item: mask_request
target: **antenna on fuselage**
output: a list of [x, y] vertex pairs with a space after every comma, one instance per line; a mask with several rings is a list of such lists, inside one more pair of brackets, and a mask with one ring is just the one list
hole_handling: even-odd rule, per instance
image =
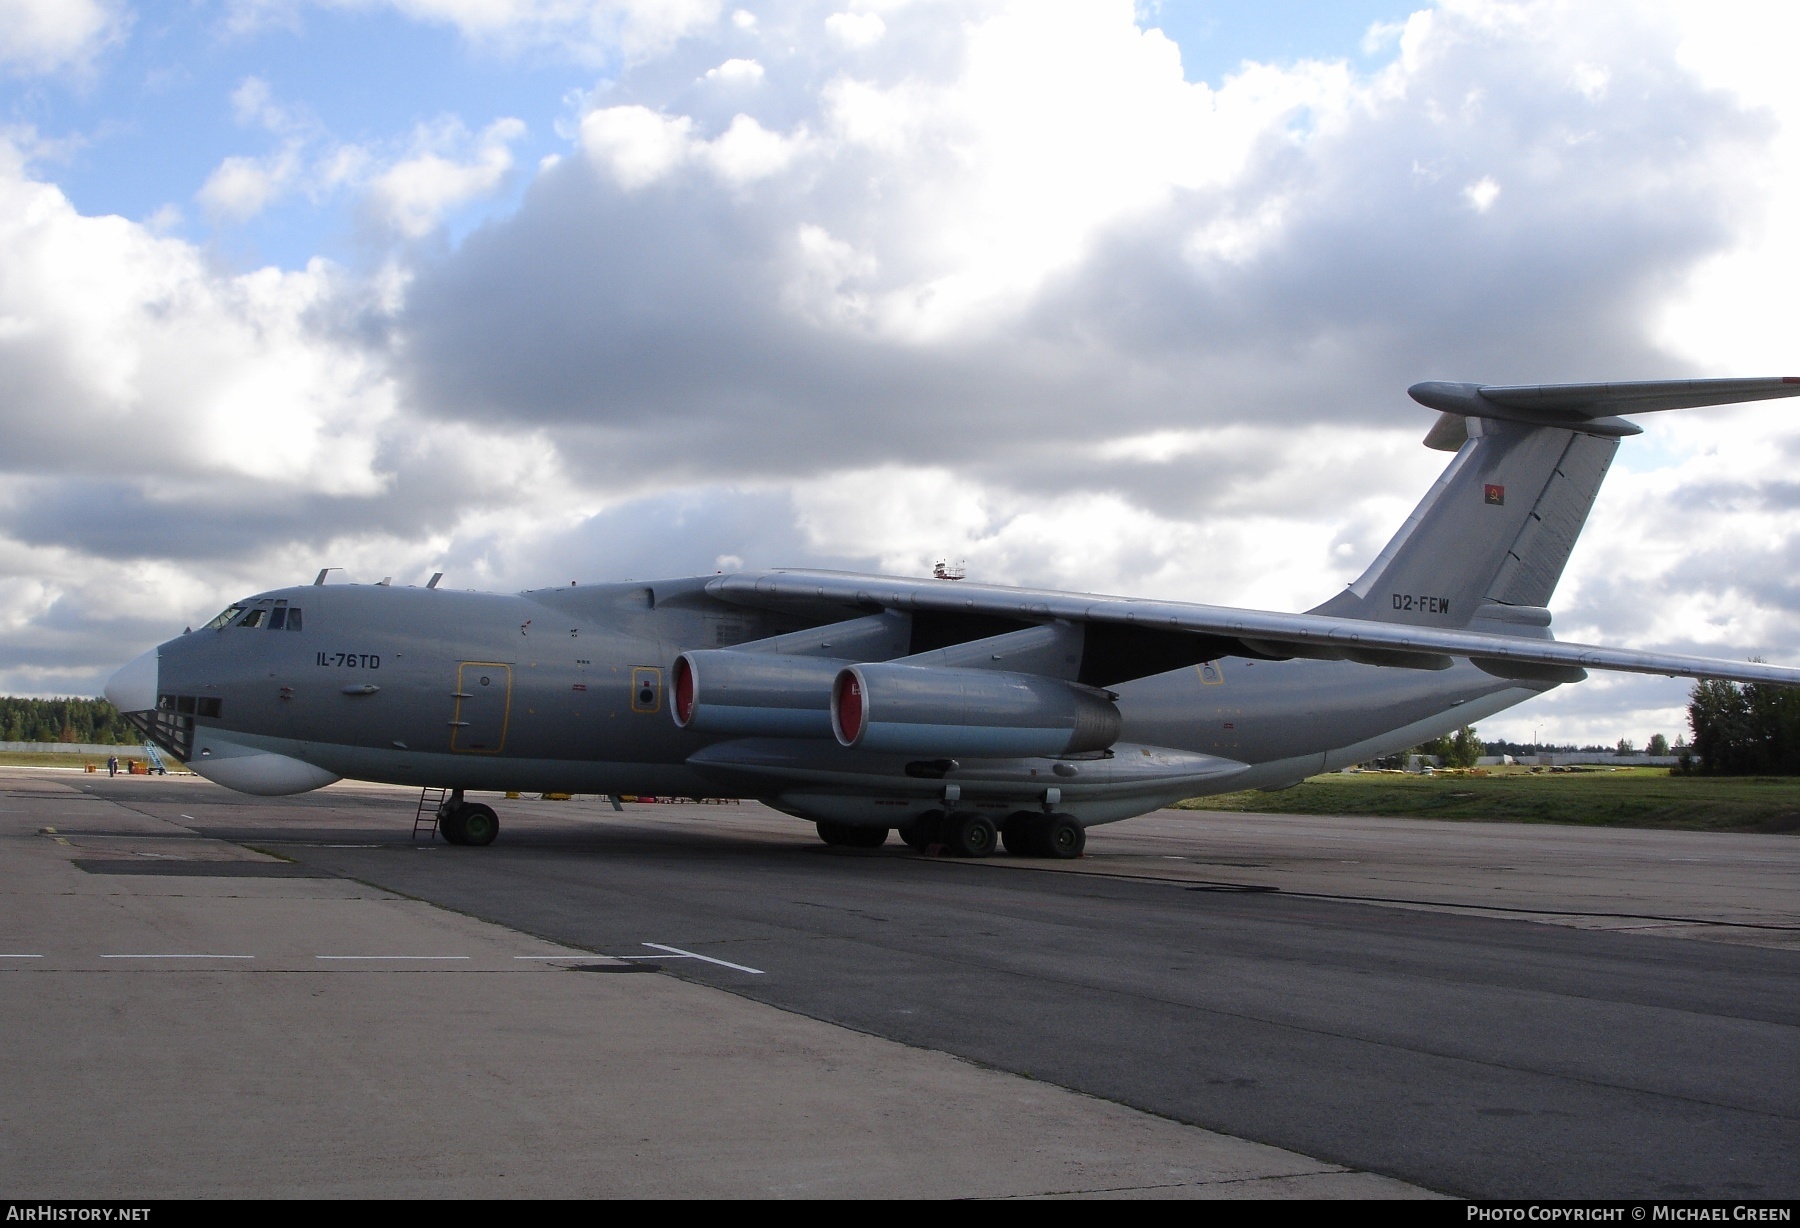
[[327, 567], [321, 569], [313, 582], [314, 586], [322, 586], [325, 584], [327, 575], [330, 571], [344, 569], [340, 567]]
[[438, 572], [433, 574], [426, 586], [427, 589], [435, 589], [443, 577], [444, 573]]

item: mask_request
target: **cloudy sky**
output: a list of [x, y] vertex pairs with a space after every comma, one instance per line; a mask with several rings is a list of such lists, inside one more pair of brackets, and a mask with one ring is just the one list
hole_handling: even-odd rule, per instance
[[[1518, 382], [1800, 373], [1800, 84], [1786, 58], [1800, 23], [1778, 3], [1220, 2], [547, 0], [0, 0], [0, 692], [92, 695], [113, 666], [244, 594], [342, 565], [348, 578], [500, 589], [796, 563], [922, 574], [949, 557], [983, 580], [1302, 609], [1358, 575], [1446, 460], [1419, 445], [1433, 418], [1403, 394], [1421, 378]], [[1626, 444], [1553, 604], [1562, 637], [1800, 663], [1800, 426], [1788, 406], [1654, 416]], [[1682, 682], [1594, 678], [1484, 724], [1484, 735], [1609, 741], [1682, 732]]]

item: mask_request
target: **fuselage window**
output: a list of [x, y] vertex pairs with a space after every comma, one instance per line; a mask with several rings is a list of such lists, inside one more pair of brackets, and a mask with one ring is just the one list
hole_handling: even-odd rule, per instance
[[302, 610], [297, 607], [290, 607], [287, 613], [286, 629], [290, 631], [302, 631]]
[[232, 622], [243, 610], [244, 606], [240, 604], [233, 604], [203, 626], [202, 630], [223, 628]]
[[271, 613], [268, 625], [271, 630], [284, 629], [286, 618], [289, 610], [284, 606], [277, 606]]
[[269, 610], [259, 608], [249, 611], [237, 625], [241, 628], [249, 629], [261, 627]]
[[186, 715], [191, 715], [195, 714], [196, 708], [196, 701], [195, 697], [187, 696], [182, 696], [178, 698], [178, 713]]
[[219, 719], [222, 709], [222, 699], [215, 697], [198, 697], [197, 702], [197, 715], [203, 717]]

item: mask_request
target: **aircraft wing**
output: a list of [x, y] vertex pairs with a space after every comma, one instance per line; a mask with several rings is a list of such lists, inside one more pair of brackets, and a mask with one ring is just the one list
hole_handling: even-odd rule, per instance
[[[1112, 628], [1126, 639], [1166, 640], [1172, 635], [1202, 637], [1214, 651], [1191, 659], [1236, 655], [1260, 659], [1318, 657], [1411, 668], [1447, 668], [1452, 657], [1466, 658], [1497, 676], [1557, 681], [1573, 680], [1572, 671], [1590, 669], [1800, 686], [1800, 669], [1752, 662], [1742, 662], [1471, 631], [1333, 617], [1007, 587], [959, 581], [917, 580], [821, 571], [777, 570], [723, 576], [708, 583], [707, 592], [720, 599], [751, 606], [826, 605], [1010, 618], [1026, 621], [1057, 619]], [[1162, 670], [1145, 668], [1141, 674], [1122, 674], [1117, 681]]]

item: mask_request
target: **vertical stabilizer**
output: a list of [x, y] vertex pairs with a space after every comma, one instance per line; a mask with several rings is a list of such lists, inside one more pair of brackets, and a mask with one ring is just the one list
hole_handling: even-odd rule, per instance
[[[1484, 605], [1541, 608], [1548, 604], [1617, 449], [1618, 439], [1580, 430], [1471, 417], [1463, 418], [1468, 435], [1448, 467], [1379, 556], [1353, 585], [1316, 609], [1317, 613], [1379, 621], [1450, 627], [1466, 627]], [[1441, 422], [1430, 438], [1437, 445], [1450, 422]]]

